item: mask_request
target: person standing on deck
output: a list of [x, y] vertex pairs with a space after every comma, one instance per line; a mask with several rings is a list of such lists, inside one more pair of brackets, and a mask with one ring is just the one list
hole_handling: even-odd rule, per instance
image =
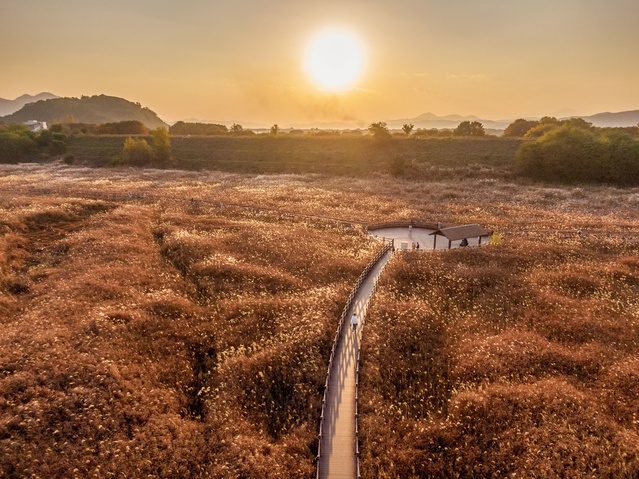
[[356, 330], [359, 322], [359, 320], [355, 312], [352, 316], [351, 319], [351, 323], [353, 330]]

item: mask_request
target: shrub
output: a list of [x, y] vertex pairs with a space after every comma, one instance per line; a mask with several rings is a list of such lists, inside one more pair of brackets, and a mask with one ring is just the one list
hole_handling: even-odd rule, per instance
[[391, 163], [391, 174], [396, 177], [401, 177], [405, 176], [406, 172], [406, 160], [404, 156], [400, 155], [395, 155]]
[[171, 146], [169, 137], [169, 133], [167, 129], [162, 127], [159, 127], [152, 132], [153, 154], [155, 160], [161, 162], [166, 162], [170, 159], [171, 155]]
[[145, 139], [137, 139], [129, 137], [125, 140], [122, 153], [122, 163], [127, 165], [136, 166], [143, 166], [151, 162], [153, 157], [151, 148]]
[[453, 132], [453, 136], [484, 136], [485, 132], [483, 124], [477, 121], [469, 122], [471, 121], [463, 121], [457, 126]]
[[148, 134], [149, 130], [142, 122], [135, 120], [128, 120], [124, 121], [105, 123], [94, 127], [97, 134], [122, 134], [141, 135]]
[[29, 131], [26, 126], [18, 124], [10, 124], [6, 125], [0, 125], [0, 158], [2, 162], [13, 163], [30, 159], [37, 153], [38, 145], [35, 135]]
[[538, 125], [538, 122], [536, 121], [522, 119], [518, 119], [506, 127], [503, 134], [504, 137], [523, 137], [533, 128]]
[[369, 133], [370, 133], [375, 141], [379, 143], [385, 143], [391, 140], [392, 136], [385, 122], [378, 122], [376, 123], [372, 123], [368, 128]]
[[225, 125], [219, 124], [213, 124], [197, 122], [189, 122], [179, 121], [169, 127], [169, 133], [172, 135], [204, 135], [209, 136], [222, 135], [226, 135], [229, 130]]
[[572, 120], [558, 124], [547, 122], [536, 127], [528, 133], [538, 132], [541, 136], [521, 145], [517, 160], [517, 169], [519, 174], [538, 180], [563, 183], [612, 183], [625, 186], [639, 185], [639, 141], [624, 131], [604, 130], [591, 128], [587, 122]]

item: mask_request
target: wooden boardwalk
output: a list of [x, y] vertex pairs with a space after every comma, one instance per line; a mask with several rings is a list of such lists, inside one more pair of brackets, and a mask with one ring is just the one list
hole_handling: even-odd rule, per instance
[[[319, 478], [350, 479], [357, 479], [356, 435], [355, 431], [356, 387], [356, 376], [359, 347], [359, 340], [365, 321], [366, 312], [369, 300], [374, 290], [377, 279], [385, 265], [392, 255], [390, 251], [383, 255], [363, 281], [355, 296], [347, 316], [348, 324], [342, 330], [335, 353], [328, 385], [320, 446], [321, 453], [318, 466]], [[360, 322], [356, 332], [350, 325], [350, 318], [354, 312], [357, 314]]]

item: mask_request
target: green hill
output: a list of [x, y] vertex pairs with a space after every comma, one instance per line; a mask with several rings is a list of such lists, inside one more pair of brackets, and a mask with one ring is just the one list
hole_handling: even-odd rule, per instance
[[131, 120], [136, 120], [153, 129], [162, 126], [168, 126], [152, 110], [139, 104], [121, 98], [102, 95], [84, 96], [80, 98], [58, 98], [38, 101], [26, 105], [17, 112], [0, 118], [0, 121], [11, 122], [22, 122], [30, 120], [45, 121], [50, 124], [59, 123], [80, 123], [99, 124]]

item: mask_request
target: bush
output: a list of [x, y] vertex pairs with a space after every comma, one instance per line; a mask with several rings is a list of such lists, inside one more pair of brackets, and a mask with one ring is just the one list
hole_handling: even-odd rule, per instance
[[406, 162], [405, 157], [399, 155], [395, 155], [391, 163], [391, 174], [396, 177], [401, 177], [405, 176], [406, 172]]
[[392, 136], [385, 122], [377, 122], [379, 123], [374, 123], [369, 126], [368, 129], [374, 140], [378, 142], [385, 143], [391, 140]]
[[13, 124], [0, 125], [0, 158], [2, 162], [13, 163], [26, 160], [30, 158], [37, 153], [38, 145], [34, 134], [27, 129], [25, 125]]
[[130, 137], [125, 140], [122, 155], [122, 163], [133, 166], [142, 166], [150, 163], [153, 157], [151, 148], [145, 139], [135, 139]]
[[503, 134], [504, 137], [523, 137], [533, 128], [538, 125], [538, 122], [536, 121], [521, 119], [517, 119], [506, 128]]
[[435, 128], [427, 129], [418, 128], [413, 134], [414, 137], [437, 137], [439, 134], [439, 130]]
[[593, 128], [585, 122], [569, 120], [558, 124], [547, 123], [541, 124], [529, 131], [528, 135], [533, 136], [540, 134], [538, 138], [522, 145], [518, 154], [517, 167], [519, 174], [537, 180], [564, 183], [609, 183], [627, 186], [639, 184], [639, 142], [626, 132], [613, 129], [602, 130]]
[[196, 122], [195, 123], [179, 121], [169, 127], [169, 133], [172, 135], [201, 135], [206, 136], [225, 135], [228, 133], [228, 129], [225, 125], [217, 124], [212, 124]]
[[159, 127], [154, 130], [152, 135], [153, 145], [153, 149], [154, 159], [161, 162], [165, 162], [169, 160], [171, 155], [171, 146], [169, 136], [169, 131], [165, 128]]
[[30, 131], [26, 126], [19, 124], [0, 125], [0, 157], [1, 161], [10, 163], [22, 161], [34, 160], [40, 152], [50, 156], [64, 154], [67, 148], [67, 136], [56, 131], [48, 130], [44, 130], [37, 134]]
[[484, 136], [485, 132], [483, 124], [477, 121], [469, 122], [471, 121], [462, 121], [453, 132], [453, 135], [458, 136]]
[[139, 135], [148, 134], [149, 130], [142, 122], [134, 120], [128, 120], [130, 121], [110, 122], [97, 126], [96, 130], [97, 134], [130, 134]]

